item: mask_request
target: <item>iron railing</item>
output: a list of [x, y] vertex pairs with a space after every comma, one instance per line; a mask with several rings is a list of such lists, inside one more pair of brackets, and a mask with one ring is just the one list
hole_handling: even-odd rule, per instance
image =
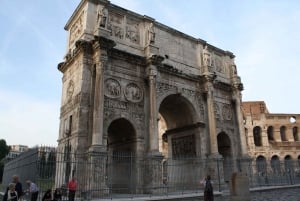
[[93, 156], [95, 160], [91, 160], [91, 154], [65, 153], [56, 152], [54, 149], [45, 149], [37, 148], [29, 151], [23, 154], [19, 157], [5, 164], [3, 179], [3, 184], [8, 184], [11, 180], [12, 175], [18, 174], [25, 188], [25, 181], [30, 180], [36, 183], [40, 188], [40, 196], [48, 189], [61, 188], [66, 199], [67, 193], [66, 185], [69, 179], [73, 176], [78, 180], [78, 188], [76, 196], [85, 200], [95, 197], [102, 198], [119, 198], [161, 195], [165, 196], [177, 194], [194, 193], [203, 192], [203, 187], [201, 181], [208, 173], [212, 176], [215, 191], [222, 191], [229, 188], [229, 183], [232, 172], [241, 171], [248, 175], [250, 187], [286, 185], [300, 184], [300, 165], [299, 160], [295, 161], [282, 162], [278, 161], [276, 164], [257, 161], [225, 159], [203, 159], [196, 157], [168, 158], [162, 157], [140, 156], [130, 153], [106, 153]]

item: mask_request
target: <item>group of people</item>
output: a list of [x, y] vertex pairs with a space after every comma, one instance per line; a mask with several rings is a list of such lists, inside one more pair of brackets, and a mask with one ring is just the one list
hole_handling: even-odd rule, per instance
[[[22, 200], [22, 197], [27, 193], [29, 193], [31, 201], [36, 201], [38, 200], [39, 190], [38, 186], [36, 184], [29, 180], [25, 181], [28, 187], [26, 191], [23, 191], [23, 187], [21, 182], [19, 181], [19, 177], [16, 175], [14, 175], [11, 184], [10, 182], [3, 197], [3, 201], [18, 201]], [[50, 189], [47, 190], [42, 197], [42, 201], [61, 201], [62, 199], [62, 192], [60, 188], [56, 188], [52, 196], [52, 190]], [[68, 186], [67, 187], [69, 191], [68, 198], [69, 201], [74, 201], [77, 188], [77, 183], [74, 177], [72, 177], [72, 179], [68, 182]]]

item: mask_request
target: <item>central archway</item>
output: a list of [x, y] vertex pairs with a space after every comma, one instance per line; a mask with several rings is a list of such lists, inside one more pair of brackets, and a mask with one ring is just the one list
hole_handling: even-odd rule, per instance
[[185, 186], [186, 189], [197, 186], [199, 183], [201, 169], [200, 165], [195, 162], [198, 155], [200, 155], [200, 133], [202, 128], [200, 128], [197, 122], [197, 115], [192, 103], [185, 97], [178, 94], [174, 94], [166, 97], [161, 103], [159, 109], [159, 137], [161, 138], [160, 151], [167, 158], [164, 162], [164, 173], [163, 178], [167, 180], [168, 186], [171, 191], [173, 186]]

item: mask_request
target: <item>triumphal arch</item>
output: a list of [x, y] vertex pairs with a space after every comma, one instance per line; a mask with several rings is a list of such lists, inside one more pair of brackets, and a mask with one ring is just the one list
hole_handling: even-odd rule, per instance
[[[237, 161], [247, 157], [247, 151], [241, 106], [241, 91], [243, 87], [234, 62], [234, 55], [230, 52], [217, 48], [203, 40], [192, 37], [158, 22], [153, 18], [135, 13], [112, 4], [105, 0], [82, 0], [65, 26], [68, 33], [67, 51], [64, 62], [59, 64], [58, 68], [63, 74], [62, 100], [61, 100], [59, 144], [58, 151], [67, 154], [63, 159], [67, 163], [61, 163], [57, 170], [56, 184], [61, 185], [73, 175], [78, 179], [80, 188], [99, 189], [102, 194], [115, 188], [137, 192], [155, 192], [161, 185], [192, 184], [198, 184], [201, 177], [208, 173], [216, 177], [217, 173], [215, 161], [222, 161], [220, 177], [225, 181], [229, 179], [231, 172], [242, 169]], [[175, 165], [188, 158], [193, 159], [193, 165]], [[130, 159], [130, 167], [123, 164]], [[168, 169], [170, 162], [173, 168]], [[175, 177], [180, 174], [181, 180]]]

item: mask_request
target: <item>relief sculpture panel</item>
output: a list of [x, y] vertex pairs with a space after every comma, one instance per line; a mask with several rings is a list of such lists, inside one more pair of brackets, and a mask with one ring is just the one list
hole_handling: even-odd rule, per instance
[[190, 135], [188, 136], [179, 137], [175, 138], [172, 138], [172, 150], [173, 156], [174, 158], [185, 157], [192, 157], [196, 155], [195, 135]]
[[140, 102], [143, 98], [143, 91], [137, 84], [133, 83], [129, 83], [125, 88], [124, 93], [126, 100], [133, 102]]
[[83, 32], [83, 22], [84, 12], [82, 12], [75, 23], [71, 26], [70, 33], [70, 45], [74, 43], [79, 37]]
[[126, 40], [127, 38], [130, 42], [134, 43], [139, 44], [140, 40], [139, 27], [139, 23], [136, 21], [128, 18], [127, 20], [126, 31], [126, 36], [125, 34]]
[[230, 105], [226, 104], [224, 104], [222, 108], [222, 113], [223, 119], [228, 121], [232, 120], [233, 113], [231, 108]]
[[117, 80], [113, 79], [110, 78], [105, 81], [105, 96], [112, 98], [119, 98], [121, 94], [121, 88], [120, 84]]
[[123, 27], [124, 20], [124, 16], [123, 16], [119, 14], [114, 13], [110, 13], [109, 18], [108, 27], [106, 28], [111, 31], [111, 35], [120, 39], [123, 39], [124, 37], [124, 31], [122, 27]]

